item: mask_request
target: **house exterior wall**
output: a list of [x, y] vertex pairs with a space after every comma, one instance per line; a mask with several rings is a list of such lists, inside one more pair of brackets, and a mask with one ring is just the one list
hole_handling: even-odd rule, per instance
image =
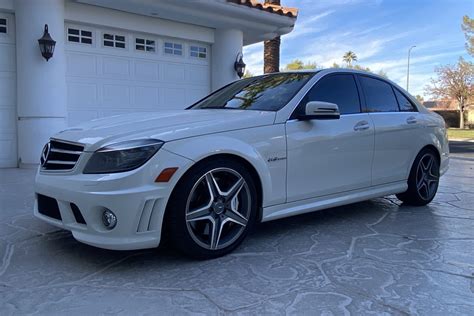
[[[50, 135], [66, 128], [66, 94], [65, 71], [64, 36], [64, 2], [60, 0], [47, 0], [39, 1], [17, 0], [14, 2], [16, 27], [17, 91], [18, 137], [18, 158], [20, 164], [36, 164], [43, 145]], [[43, 27], [46, 22], [49, 27], [49, 31], [56, 40], [56, 44], [54, 57], [47, 63], [39, 52], [37, 40], [43, 35]]]

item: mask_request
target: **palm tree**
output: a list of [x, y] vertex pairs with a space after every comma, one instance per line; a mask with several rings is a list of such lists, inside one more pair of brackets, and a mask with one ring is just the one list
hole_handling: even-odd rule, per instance
[[[279, 36], [271, 40], [264, 41], [264, 73], [270, 73], [279, 71], [280, 57], [280, 38]], [[277, 5], [280, 5], [280, 0], [265, 0], [265, 3]]]
[[347, 51], [343, 56], [343, 61], [347, 63], [348, 67], [352, 67], [352, 62], [358, 61], [357, 60], [357, 55], [353, 52], [351, 51]]

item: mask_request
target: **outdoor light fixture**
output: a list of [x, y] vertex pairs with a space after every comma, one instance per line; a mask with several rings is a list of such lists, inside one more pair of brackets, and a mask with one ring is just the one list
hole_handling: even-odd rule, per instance
[[48, 26], [49, 25], [45, 24], [44, 29], [44, 33], [43, 35], [38, 41], [40, 48], [41, 53], [44, 58], [45, 58], [47, 62], [53, 55], [56, 42], [51, 37], [48, 31]]
[[239, 52], [239, 53], [234, 64], [234, 68], [237, 74], [240, 78], [242, 78], [245, 72], [246, 65], [243, 60], [243, 56], [242, 53]]

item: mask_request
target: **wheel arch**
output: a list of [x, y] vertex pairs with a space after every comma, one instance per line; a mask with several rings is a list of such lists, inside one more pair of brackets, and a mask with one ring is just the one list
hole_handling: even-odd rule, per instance
[[[429, 144], [425, 146], [417, 153], [417, 155], [424, 150], [431, 150], [436, 153], [436, 157], [438, 158], [438, 163], [442, 162], [441, 161], [441, 153], [439, 149], [434, 145], [433, 144]], [[414, 162], [413, 160], [412, 164]]]
[[[258, 205], [257, 221], [261, 222], [262, 217], [263, 213], [263, 189], [262, 180], [255, 166], [247, 159], [239, 155], [232, 153], [217, 153], [202, 158], [197, 161], [188, 168], [181, 176], [174, 187], [172, 191], [170, 196], [173, 196], [173, 194], [180, 182], [184, 180], [190, 173], [201, 165], [210, 161], [221, 159], [225, 159], [232, 160], [239, 163], [243, 165], [250, 174], [255, 185], [257, 192], [257, 207]], [[170, 201], [169, 199], [166, 206], [164, 216], [165, 220], [168, 210], [168, 205]]]

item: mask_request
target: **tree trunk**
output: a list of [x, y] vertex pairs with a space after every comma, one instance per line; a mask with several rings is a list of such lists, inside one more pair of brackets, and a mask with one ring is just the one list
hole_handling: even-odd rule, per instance
[[460, 110], [460, 129], [464, 129], [465, 128], [464, 115], [464, 111], [462, 110]]
[[[264, 73], [279, 72], [280, 60], [280, 36], [275, 38], [264, 42]], [[271, 4], [280, 5], [280, 0], [265, 0], [265, 3]]]

